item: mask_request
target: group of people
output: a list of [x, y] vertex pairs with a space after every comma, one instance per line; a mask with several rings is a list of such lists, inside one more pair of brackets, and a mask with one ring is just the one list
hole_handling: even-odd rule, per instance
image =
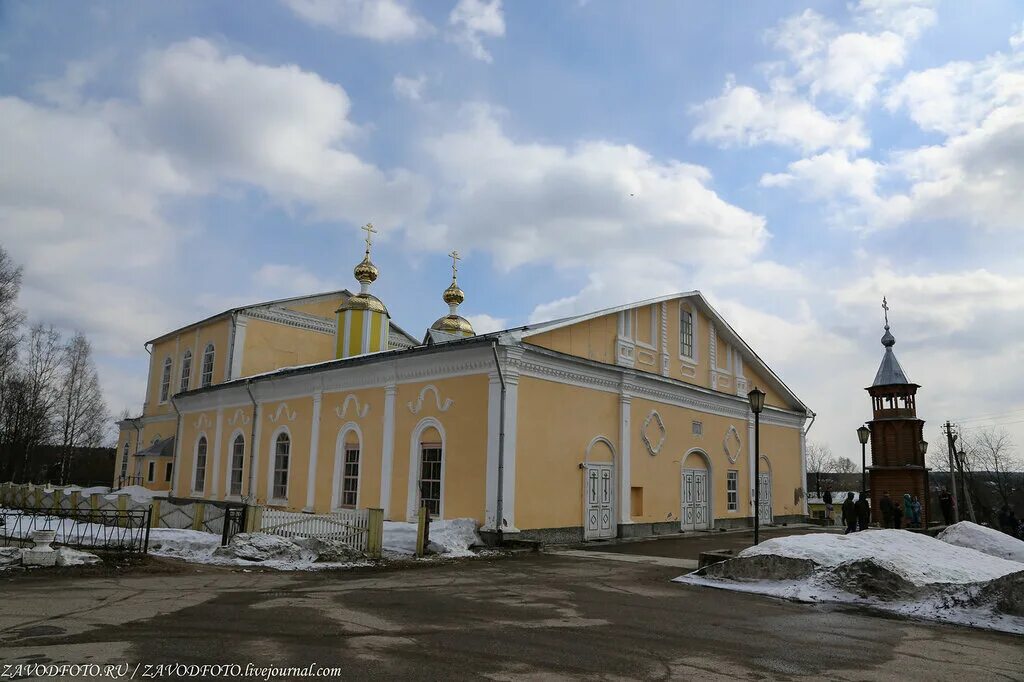
[[[883, 528], [921, 527], [922, 506], [918, 498], [907, 493], [903, 494], [902, 501], [890, 498], [889, 491], [884, 491], [879, 503]], [[847, 534], [868, 529], [871, 522], [871, 507], [866, 492], [861, 492], [855, 501], [853, 492], [849, 492], [846, 499], [841, 506], [841, 517]], [[827, 488], [821, 499], [825, 504], [827, 518], [831, 519], [834, 507], [831, 488]]]
[[1000, 529], [1003, 532], [1019, 539], [1024, 539], [1024, 521], [1018, 520], [1014, 511], [1007, 505], [1003, 505], [999, 513], [998, 518]]

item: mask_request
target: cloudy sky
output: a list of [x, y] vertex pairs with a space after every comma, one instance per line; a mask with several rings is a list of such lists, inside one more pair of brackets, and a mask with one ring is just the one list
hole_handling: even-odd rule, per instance
[[811, 434], [841, 455], [857, 455], [856, 427], [870, 415], [865, 393], [881, 358], [882, 295], [888, 296], [898, 356], [912, 380], [923, 385], [920, 409], [934, 443], [941, 420], [1006, 424], [1024, 446], [1024, 31], [1024, 7], [1013, 1], [716, 2], [297, 0], [72, 3], [0, 2], [0, 242], [26, 270], [21, 302], [33, 319], [85, 331], [94, 342], [111, 410], [142, 407], [147, 338], [227, 307], [276, 297], [353, 286], [351, 271], [361, 248], [358, 226], [370, 220], [382, 230], [375, 258], [383, 273], [375, 288], [400, 325], [417, 334], [442, 312], [449, 249], [463, 252], [464, 311], [482, 331], [698, 288], [819, 416]]

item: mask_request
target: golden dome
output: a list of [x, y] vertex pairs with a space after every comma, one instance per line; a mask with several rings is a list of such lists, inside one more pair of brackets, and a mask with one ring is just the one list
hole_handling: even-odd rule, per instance
[[378, 269], [369, 259], [369, 254], [367, 253], [363, 260], [354, 268], [354, 275], [356, 280], [363, 284], [372, 284], [377, 278], [379, 273]]
[[383, 314], [389, 316], [386, 306], [376, 297], [367, 293], [357, 293], [342, 303], [336, 312], [342, 312], [348, 310], [366, 310]]
[[443, 293], [443, 301], [450, 306], [453, 305], [459, 305], [465, 301], [465, 295], [462, 289], [458, 287], [457, 283], [453, 280], [451, 284]]
[[468, 336], [475, 335], [475, 333], [470, 322], [459, 315], [450, 314], [436, 320], [431, 326], [431, 329], [448, 333]]

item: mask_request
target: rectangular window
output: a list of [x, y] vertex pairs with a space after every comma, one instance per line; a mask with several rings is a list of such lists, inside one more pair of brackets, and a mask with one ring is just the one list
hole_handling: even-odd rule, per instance
[[701, 421], [692, 421], [692, 434], [698, 436], [702, 436], [703, 432], [703, 425]]
[[355, 508], [357, 504], [358, 494], [359, 461], [360, 451], [358, 446], [346, 448], [345, 453], [342, 486], [341, 505], [344, 507]]
[[240, 495], [242, 487], [244, 451], [244, 440], [240, 434], [236, 438], [233, 444], [231, 464], [231, 473], [229, 494], [234, 495]]
[[273, 496], [276, 499], [287, 499], [288, 493], [289, 462], [290, 454], [290, 439], [279, 437], [276, 446], [275, 462], [274, 467]]
[[148, 468], [148, 481], [152, 483], [155, 479], [155, 462], [150, 462]]
[[171, 462], [167, 462], [165, 469], [165, 481], [170, 482], [172, 478], [173, 465]]
[[625, 339], [632, 339], [633, 335], [632, 326], [633, 310], [626, 310], [621, 313], [621, 336]]
[[738, 470], [729, 470], [727, 474], [727, 507], [728, 511], [738, 511]]
[[124, 444], [122, 459], [121, 464], [121, 472], [120, 476], [122, 480], [121, 484], [126, 485], [124, 479], [126, 479], [127, 475], [129, 452], [129, 442], [127, 439]]
[[421, 452], [420, 497], [422, 505], [426, 506], [431, 516], [440, 516], [441, 484], [442, 450], [440, 445], [431, 445], [423, 444]]
[[680, 355], [690, 358], [694, 358], [693, 337], [693, 312], [681, 307], [680, 314]]
[[207, 455], [207, 451], [208, 445], [205, 437], [200, 437], [196, 451], [196, 465], [193, 486], [193, 491], [201, 493], [204, 491], [205, 483], [205, 474]]

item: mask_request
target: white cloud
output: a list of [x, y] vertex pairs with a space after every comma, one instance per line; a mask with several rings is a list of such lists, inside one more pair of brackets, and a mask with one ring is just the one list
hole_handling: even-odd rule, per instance
[[382, 42], [402, 41], [414, 38], [431, 31], [432, 27], [405, 3], [398, 0], [282, 0], [294, 13], [310, 24], [324, 26], [341, 34], [358, 36]]
[[855, 9], [858, 21], [870, 27], [893, 31], [909, 39], [915, 39], [927, 28], [935, 24], [938, 18], [935, 8], [935, 0], [860, 0]]
[[708, 169], [672, 160], [659, 161], [637, 147], [598, 140], [582, 141], [571, 147], [514, 141], [502, 129], [493, 110], [478, 106], [466, 112], [467, 121], [455, 131], [426, 140], [426, 148], [438, 170], [440, 185], [436, 225], [420, 227], [411, 234], [416, 242], [437, 249], [458, 245], [460, 249], [483, 248], [491, 253], [499, 266], [508, 268], [527, 263], [551, 263], [562, 267], [607, 265], [632, 255], [656, 253], [671, 262], [695, 263], [725, 253], [742, 262], [758, 252], [767, 238], [763, 219], [723, 200], [709, 186], [711, 179]]
[[252, 275], [253, 285], [270, 300], [274, 299], [334, 290], [339, 288], [337, 281], [320, 277], [301, 266], [286, 264], [267, 263], [262, 265]]
[[505, 36], [505, 24], [501, 0], [459, 0], [449, 15], [449, 24], [451, 28], [450, 38], [475, 58], [490, 63], [493, 58], [483, 45], [482, 40], [485, 37], [495, 38]]
[[397, 74], [394, 78], [392, 84], [392, 88], [395, 95], [400, 98], [412, 101], [420, 101], [427, 81], [426, 76], [422, 75], [414, 77]]
[[466, 315], [466, 319], [470, 322], [474, 330], [478, 334], [484, 334], [509, 328], [509, 322], [507, 318], [497, 317], [482, 313], [478, 314], [474, 314]]
[[721, 96], [705, 102], [694, 109], [701, 120], [691, 133], [694, 138], [717, 143], [723, 146], [754, 146], [768, 143], [801, 149], [806, 152], [827, 148], [863, 149], [870, 144], [859, 119], [855, 117], [844, 119], [827, 115], [807, 101], [783, 92], [764, 93], [747, 86], [737, 86], [729, 82]]

